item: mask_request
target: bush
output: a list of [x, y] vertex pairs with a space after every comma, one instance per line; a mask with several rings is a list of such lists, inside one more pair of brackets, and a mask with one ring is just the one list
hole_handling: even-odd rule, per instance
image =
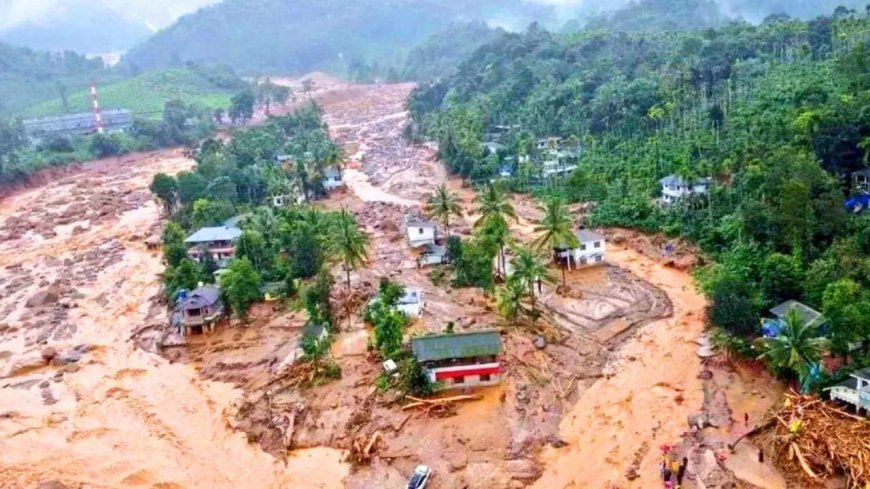
[[116, 134], [97, 133], [91, 138], [90, 149], [96, 158], [103, 158], [113, 156], [117, 156], [126, 153], [127, 151], [120, 136]]

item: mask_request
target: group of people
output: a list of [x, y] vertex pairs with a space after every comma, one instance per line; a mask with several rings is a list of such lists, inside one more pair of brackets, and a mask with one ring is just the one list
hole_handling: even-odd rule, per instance
[[682, 485], [688, 463], [688, 458], [684, 456], [681, 462], [675, 457], [671, 457], [666, 455], [660, 465], [660, 473], [666, 489], [682, 489]]

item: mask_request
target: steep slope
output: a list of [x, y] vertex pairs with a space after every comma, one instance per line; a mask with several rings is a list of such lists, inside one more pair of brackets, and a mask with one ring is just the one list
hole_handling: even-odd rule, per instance
[[446, 28], [454, 21], [495, 19], [507, 14], [529, 20], [548, 20], [551, 8], [515, 0], [302, 0], [291, 2], [280, 0], [227, 0], [221, 3], [181, 18], [178, 22], [132, 50], [124, 58], [121, 63], [145, 69], [176, 66], [187, 61], [206, 63], [225, 63], [245, 73], [268, 72], [301, 72], [313, 69], [325, 69], [342, 73], [352, 61], [361, 59], [382, 63], [394, 63], [412, 47], [433, 33]]

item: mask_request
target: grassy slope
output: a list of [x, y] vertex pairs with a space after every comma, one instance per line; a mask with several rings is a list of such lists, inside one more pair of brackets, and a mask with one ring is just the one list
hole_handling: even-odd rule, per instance
[[[232, 92], [215, 86], [204, 78], [186, 69], [172, 69], [172, 70], [148, 72], [133, 78], [117, 81], [100, 87], [101, 104], [104, 109], [119, 108], [126, 108], [143, 117], [159, 118], [165, 103], [170, 100], [177, 99], [211, 108], [228, 107]], [[20, 114], [24, 117], [38, 117], [52, 115], [64, 112], [60, 97], [29, 107]], [[69, 94], [69, 111], [74, 112], [90, 110], [89, 92], [84, 90]]]

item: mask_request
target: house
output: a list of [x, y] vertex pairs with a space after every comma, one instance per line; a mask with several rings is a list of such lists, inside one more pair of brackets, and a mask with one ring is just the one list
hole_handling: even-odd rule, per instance
[[865, 413], [870, 414], [870, 368], [865, 368], [851, 374], [850, 378], [844, 382], [825, 389], [829, 393], [832, 400], [838, 400], [853, 405], [858, 413], [864, 408]]
[[193, 328], [202, 328], [203, 333], [213, 330], [215, 322], [224, 314], [224, 306], [221, 296], [220, 289], [214, 286], [202, 286], [179, 298], [176, 306], [174, 320], [183, 335], [189, 334]]
[[269, 282], [264, 284], [260, 288], [260, 292], [263, 296], [265, 302], [275, 302], [279, 300], [284, 293], [287, 285], [283, 282]]
[[557, 250], [558, 255], [561, 260], [566, 262], [568, 269], [603, 264], [606, 256], [606, 240], [603, 235], [584, 229], [580, 229], [575, 232], [579, 242], [579, 247], [572, 249], [565, 249]]
[[410, 216], [406, 218], [406, 232], [409, 243], [411, 247], [416, 248], [428, 245], [435, 245], [437, 236], [437, 225]]
[[448, 389], [497, 385], [501, 379], [501, 367], [497, 357], [504, 351], [500, 334], [496, 329], [472, 332], [423, 336], [411, 338], [411, 345], [414, 356], [423, 368], [432, 383], [436, 383], [437, 389]]
[[782, 323], [792, 310], [796, 311], [800, 320], [806, 323], [824, 320], [821, 313], [795, 300], [790, 300], [777, 305], [769, 311], [776, 319], [765, 319], [762, 323], [762, 332], [764, 337], [774, 337], [778, 335], [782, 329], [783, 323]]
[[540, 151], [548, 150], [552, 152], [560, 149], [563, 142], [563, 138], [551, 136], [551, 137], [544, 138], [537, 140], [536, 144], [536, 148]]
[[196, 262], [200, 262], [209, 256], [217, 263], [219, 267], [225, 267], [227, 263], [235, 257], [235, 243], [243, 232], [239, 228], [227, 226], [222, 226], [218, 227], [207, 227], [199, 230], [184, 241], [188, 248], [188, 256]]
[[687, 196], [696, 195], [702, 195], [707, 193], [709, 188], [710, 180], [705, 178], [696, 179], [692, 182], [687, 181], [683, 177], [676, 175], [670, 175], [660, 180], [662, 196], [661, 201], [665, 204], [672, 204]]
[[324, 171], [324, 175], [323, 186], [327, 191], [342, 187], [344, 184], [340, 167], [333, 165], [327, 167]]
[[299, 192], [294, 189], [290, 193], [272, 196], [272, 206], [280, 208], [285, 207], [294, 203], [297, 204], [302, 204], [305, 200], [303, 196]]
[[[30, 139], [36, 142], [47, 136], [70, 136], [91, 134], [97, 132], [97, 123], [93, 112], [84, 112], [57, 116], [23, 120], [22, 124], [26, 134]], [[100, 113], [102, 129], [106, 132], [119, 132], [128, 129], [132, 124], [133, 117], [131, 111], [124, 109], [105, 110]]]
[[424, 253], [417, 258], [418, 267], [420, 267], [439, 265], [447, 263], [447, 251], [446, 247], [434, 244], [426, 245]]
[[489, 154], [496, 154], [500, 151], [504, 150], [505, 146], [500, 143], [492, 141], [488, 141], [483, 143], [483, 145], [488, 155]]
[[409, 318], [415, 318], [421, 315], [425, 304], [422, 290], [414, 287], [405, 287], [403, 296], [399, 298], [395, 308]]
[[853, 192], [858, 193], [870, 193], [870, 169], [866, 169], [858, 171], [852, 173], [852, 188]]

